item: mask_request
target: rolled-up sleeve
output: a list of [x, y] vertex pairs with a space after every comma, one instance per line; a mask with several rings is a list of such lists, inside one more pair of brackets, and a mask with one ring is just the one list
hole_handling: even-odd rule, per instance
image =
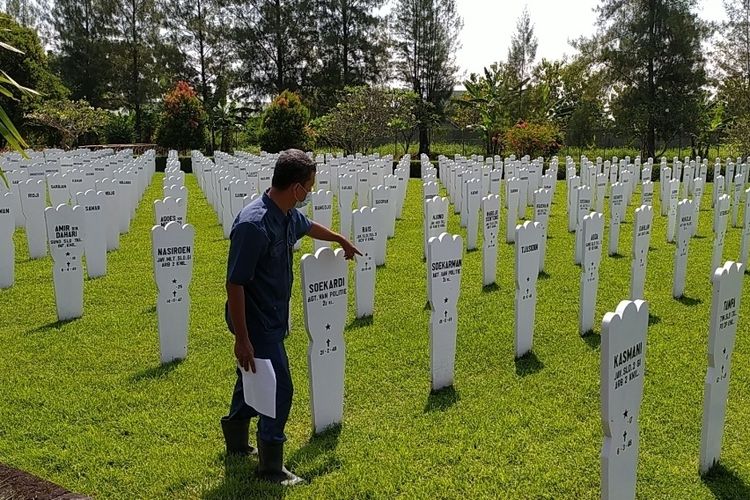
[[249, 284], [254, 278], [258, 261], [267, 249], [268, 239], [266, 235], [256, 224], [249, 222], [243, 222], [235, 225], [231, 232], [227, 268], [227, 281], [234, 284], [241, 285]]
[[294, 224], [295, 230], [295, 236], [297, 240], [308, 234], [312, 226], [312, 222], [303, 214], [297, 209], [292, 209], [292, 220]]

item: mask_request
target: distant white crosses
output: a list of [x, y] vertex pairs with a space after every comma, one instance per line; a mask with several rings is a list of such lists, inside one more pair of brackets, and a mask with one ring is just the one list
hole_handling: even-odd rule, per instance
[[[331, 191], [325, 190], [317, 190], [312, 193], [312, 199], [311, 203], [312, 207], [312, 217], [314, 221], [330, 229], [332, 225], [333, 215], [333, 199]], [[314, 240], [314, 249], [316, 250], [325, 246], [329, 246], [328, 242], [318, 240]]]
[[178, 359], [184, 359], [187, 354], [187, 340], [190, 305], [189, 285], [192, 278], [195, 228], [188, 224], [181, 225], [174, 220], [164, 226], [156, 225], [151, 229], [152, 252], [155, 279], [158, 291], [157, 309], [161, 363], [165, 363]]
[[679, 225], [677, 229], [674, 264], [673, 298], [679, 298], [683, 296], [686, 283], [688, 254], [690, 240], [692, 236], [694, 210], [693, 206], [694, 200], [683, 200], [679, 202], [677, 212], [677, 220]]
[[582, 336], [592, 331], [594, 326], [594, 317], [599, 279], [599, 267], [601, 259], [604, 225], [603, 215], [595, 211], [584, 217], [580, 228], [582, 241], [582, 272], [580, 281], [579, 310], [579, 332]]
[[542, 233], [542, 229], [539, 223], [528, 221], [516, 227], [515, 241], [516, 245], [515, 266], [515, 281], [516, 285], [515, 298], [515, 316], [514, 335], [515, 357], [520, 358], [532, 350], [537, 293], [536, 289], [539, 271], [539, 250]]
[[428, 243], [427, 255], [428, 285], [430, 301], [430, 349], [431, 389], [435, 391], [453, 385], [457, 329], [457, 305], [460, 291], [463, 249], [463, 242], [460, 236], [443, 233], [439, 236], [431, 238]]
[[506, 197], [507, 204], [506, 221], [506, 243], [513, 243], [515, 240], [516, 233], [515, 229], [518, 218], [519, 196], [521, 185], [520, 180], [512, 176], [506, 183], [507, 194]]
[[552, 191], [545, 188], [534, 191], [533, 197], [534, 213], [534, 221], [541, 225], [542, 234], [540, 242], [539, 254], [540, 262], [539, 266], [540, 272], [544, 272], [545, 268], [546, 247], [548, 230], [548, 226], [551, 207]]
[[500, 195], [501, 193], [500, 186], [501, 188], [501, 180], [502, 170], [493, 170], [490, 172], [489, 189], [489, 194], [493, 194]]
[[583, 219], [588, 215], [591, 210], [591, 199], [592, 191], [589, 186], [581, 186], [577, 188], [576, 201], [576, 233], [574, 253], [574, 260], [575, 264], [580, 264], [581, 262], [583, 244]]
[[606, 499], [635, 499], [636, 478], [639, 444], [639, 418], [643, 392], [647, 331], [649, 315], [647, 301], [621, 301], [615, 312], [607, 312], [602, 322], [600, 391], [604, 440], [601, 455], [601, 498]]
[[720, 457], [731, 369], [731, 359], [735, 343], [745, 268], [742, 264], [729, 261], [716, 270], [712, 277], [713, 288], [710, 320], [708, 366], [704, 387], [704, 399], [700, 459], [700, 473], [704, 474], [719, 461]]
[[466, 184], [465, 212], [467, 219], [467, 249], [470, 250], [476, 249], [478, 244], [479, 214], [480, 207], [482, 200], [482, 183], [481, 179], [470, 179]]
[[748, 260], [748, 254], [750, 250], [750, 188], [745, 191], [745, 200], [744, 217], [742, 231], [740, 253], [740, 262], [747, 270]]
[[358, 209], [359, 208], [370, 205], [370, 178], [367, 170], [359, 170], [356, 175], [357, 204]]
[[710, 272], [710, 276], [713, 276], [714, 272], [721, 264], [728, 218], [730, 207], [730, 199], [728, 195], [723, 195], [718, 198], [714, 213], [713, 227], [714, 233], [713, 249]]
[[55, 207], [46, 207], [44, 214], [46, 225], [46, 233], [53, 260], [53, 276], [58, 320], [62, 321], [80, 317], [83, 313], [83, 269], [81, 260], [84, 250], [84, 220], [83, 207], [79, 206], [72, 207], [66, 204], [62, 204]]
[[356, 290], [356, 317], [360, 318], [373, 315], [375, 294], [375, 267], [374, 256], [378, 238], [383, 236], [378, 233], [378, 209], [374, 208], [365, 207], [353, 211], [353, 237], [355, 245], [363, 255], [356, 256], [355, 278]]
[[[230, 225], [230, 231], [236, 217], [248, 202], [249, 197], [256, 193], [251, 190], [250, 182], [246, 180], [234, 179], [229, 185], [230, 206], [232, 217], [232, 222]], [[183, 216], [183, 225], [186, 221]]]
[[652, 223], [653, 221], [653, 208], [647, 205], [643, 205], [635, 210], [634, 221], [634, 228], [632, 252], [631, 273], [630, 296], [631, 300], [641, 299], [645, 299], [645, 282]]
[[340, 174], [338, 181], [338, 198], [340, 222], [340, 228], [338, 232], [348, 238], [351, 236], [352, 212], [352, 207], [355, 191], [355, 176], [348, 174]]
[[308, 352], [308, 362], [313, 428], [315, 433], [320, 433], [329, 427], [341, 423], [343, 416], [345, 345], [343, 334], [347, 311], [348, 271], [343, 249], [333, 250], [325, 246], [313, 254], [305, 254], [301, 260], [301, 280], [305, 327], [309, 337]]
[[103, 192], [91, 189], [83, 193], [76, 193], [76, 203], [82, 207], [84, 214], [84, 250], [86, 261], [86, 270], [89, 278], [104, 276], [107, 272], [107, 233], [103, 210], [104, 198]]
[[625, 208], [625, 202], [624, 185], [618, 182], [612, 185], [610, 196], [610, 211], [609, 250], [608, 255], [618, 255], [620, 227], [624, 214]]
[[712, 207], [716, 207], [716, 205], [719, 199], [724, 193], [724, 177], [720, 175], [714, 178], [713, 188], [712, 195]]
[[483, 246], [482, 250], [483, 278], [483, 286], [487, 286], [495, 283], [496, 279], [498, 244], [498, 237], [500, 210], [500, 204], [499, 195], [491, 194], [482, 198], [483, 230]]
[[13, 237], [15, 230], [15, 205], [14, 200], [15, 196], [15, 192], [7, 192], [0, 195], [0, 289], [9, 288], [14, 284], [15, 276], [15, 247]]
[[20, 198], [25, 224], [25, 229], [29, 253], [30, 258], [35, 259], [47, 256], [47, 241], [45, 233], [45, 198], [46, 194], [45, 183], [44, 179], [29, 179], [18, 184]]
[[667, 228], [667, 242], [674, 242], [677, 224], [677, 210], [679, 194], [679, 181], [676, 179], [672, 179], [669, 183], [668, 189]]

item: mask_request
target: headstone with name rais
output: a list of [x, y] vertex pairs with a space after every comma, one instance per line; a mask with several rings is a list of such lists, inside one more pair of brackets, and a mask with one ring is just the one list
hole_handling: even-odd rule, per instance
[[162, 199], [154, 200], [155, 224], [162, 226], [166, 226], [169, 222], [176, 221], [181, 226], [186, 223], [186, 209], [184, 201], [182, 198], [176, 198], [169, 197]]
[[710, 276], [713, 276], [715, 270], [721, 265], [726, 231], [730, 207], [730, 200], [728, 195], [721, 195], [718, 200], [714, 212], [714, 219], [713, 223], [714, 235], [713, 248], [710, 272]]
[[61, 204], [56, 207], [47, 207], [44, 213], [46, 224], [46, 231], [53, 262], [53, 277], [58, 320], [61, 321], [81, 317], [83, 313], [83, 269], [81, 260], [84, 250], [84, 220], [83, 207]]
[[574, 260], [575, 264], [580, 264], [582, 256], [584, 243], [582, 231], [583, 219], [591, 212], [591, 201], [592, 189], [588, 186], [580, 186], [577, 190], [577, 197], [576, 208], [577, 212], [576, 233], [574, 255]]
[[631, 270], [630, 296], [630, 300], [645, 299], [645, 283], [648, 255], [653, 217], [653, 207], [646, 205], [642, 205], [634, 212], [634, 223]]
[[346, 237], [349, 238], [351, 234], [351, 220], [352, 208], [355, 192], [355, 177], [350, 174], [340, 174], [338, 181], [339, 188], [338, 195], [338, 199], [340, 220], [340, 227], [339, 232]]
[[654, 186], [652, 181], [648, 180], [644, 181], [641, 187], [641, 205], [653, 206], [653, 188]]
[[96, 190], [102, 192], [104, 196], [104, 216], [106, 223], [107, 251], [111, 251], [119, 248], [119, 243], [121, 208], [121, 201], [118, 195], [118, 189], [119, 185], [117, 179], [104, 178], [95, 182]]
[[732, 227], [734, 228], [738, 227], [738, 221], [739, 207], [741, 200], [741, 196], [744, 188], [743, 177], [742, 173], [738, 173], [734, 179], [734, 183], [732, 186], [732, 193], [733, 197], [732, 202], [732, 210], [731, 214], [732, 220]]
[[483, 252], [482, 256], [483, 270], [483, 286], [487, 286], [495, 283], [496, 277], [498, 242], [499, 219], [500, 213], [500, 200], [498, 195], [490, 195], [482, 198], [483, 230]]
[[750, 251], [750, 187], [745, 192], [745, 198], [744, 217], [742, 231], [739, 262], [747, 269], [748, 261], [748, 255]]
[[[319, 224], [320, 224], [327, 228], [331, 229], [333, 218], [333, 209], [332, 205], [333, 201], [333, 197], [331, 191], [318, 190], [312, 192], [312, 198], [311, 202], [312, 208], [312, 219]], [[329, 246], [329, 243], [321, 240], [314, 240], [314, 250], [328, 246]]]
[[694, 211], [692, 235], [694, 238], [697, 234], [697, 232], [699, 221], [700, 207], [702, 198], [704, 191], [705, 182], [703, 178], [697, 177], [693, 182], [693, 191]]
[[678, 179], [673, 179], [669, 181], [668, 194], [667, 231], [667, 242], [674, 242], [677, 224], [677, 208], [679, 200], [679, 189], [680, 183]]
[[466, 182], [467, 190], [466, 208], [467, 218], [467, 249], [470, 250], [476, 249], [478, 244], [478, 234], [479, 212], [482, 201], [482, 188], [481, 179], [473, 179]]
[[425, 200], [425, 208], [423, 249], [426, 257], [427, 244], [430, 238], [438, 236], [447, 230], [448, 208], [449, 202], [448, 198], [436, 196], [429, 200]]
[[155, 280], [158, 288], [157, 311], [161, 362], [165, 363], [178, 359], [184, 359], [187, 354], [187, 340], [190, 305], [189, 285], [192, 277], [195, 229], [189, 224], [181, 225], [173, 220], [165, 226], [156, 225], [151, 229], [152, 251]]
[[567, 206], [568, 220], [568, 232], [574, 232], [577, 225], [577, 201], [578, 189], [580, 186], [580, 177], [574, 176], [568, 180]]
[[0, 289], [9, 288], [14, 284], [15, 276], [15, 247], [13, 237], [15, 230], [15, 204], [13, 199], [15, 196], [15, 192], [7, 192], [0, 195]]
[[457, 306], [460, 290], [463, 250], [463, 242], [460, 236], [444, 233], [429, 240], [427, 254], [428, 284], [430, 303], [430, 349], [431, 389], [435, 391], [453, 385], [457, 329]]
[[601, 498], [610, 500], [617, 499], [634, 499], [636, 490], [636, 476], [639, 448], [639, 418], [643, 392], [648, 319], [648, 303], [642, 300], [620, 302], [615, 312], [606, 312], [602, 324], [601, 347], [601, 379], [600, 383], [601, 413], [604, 441], [601, 453]]
[[107, 272], [107, 232], [103, 209], [104, 201], [104, 195], [102, 191], [88, 190], [84, 193], [76, 193], [76, 203], [82, 207], [84, 216], [84, 251], [86, 262], [86, 270], [89, 278], [105, 276]]
[[708, 368], [704, 385], [704, 399], [700, 454], [700, 474], [706, 474], [720, 459], [731, 368], [731, 361], [738, 324], [745, 266], [728, 260], [722, 267], [716, 269], [712, 277], [713, 287], [709, 337]]
[[374, 256], [377, 240], [379, 236], [377, 222], [379, 209], [375, 208], [364, 207], [353, 211], [353, 221], [354, 243], [363, 255], [356, 255], [355, 279], [356, 289], [356, 317], [360, 318], [374, 315], [375, 279], [376, 278]]
[[677, 218], [679, 225], [677, 231], [674, 264], [673, 298], [679, 298], [683, 296], [686, 282], [689, 243], [692, 236], [693, 218], [694, 215], [693, 200], [683, 200], [678, 203]]
[[539, 250], [542, 233], [542, 229], [539, 223], [527, 221], [522, 225], [516, 226], [515, 244], [516, 248], [515, 261], [515, 316], [514, 335], [515, 357], [520, 358], [532, 350], [537, 293], [536, 288], [539, 271]]
[[387, 238], [394, 236], [395, 232], [395, 198], [396, 192], [383, 185], [379, 185], [371, 188], [371, 195], [372, 207], [377, 208], [382, 230], [381, 235]]
[[542, 231], [539, 253], [540, 261], [540, 272], [543, 272], [545, 268], [546, 248], [550, 212], [552, 196], [552, 191], [548, 189], [540, 189], [535, 191], [533, 196], [534, 212], [534, 221], [540, 224]]
[[592, 212], [584, 217], [580, 230], [582, 234], [582, 272], [580, 281], [579, 312], [579, 334], [584, 335], [593, 330], [595, 310], [599, 279], [599, 268], [603, 242], [604, 220], [602, 213]]
[[610, 201], [610, 215], [609, 238], [609, 250], [608, 255], [613, 255], [618, 255], [620, 227], [622, 220], [625, 207], [624, 187], [622, 183], [617, 182], [611, 186]]
[[507, 194], [506, 197], [507, 202], [506, 221], [506, 243], [514, 243], [516, 234], [515, 229], [518, 218], [519, 196], [521, 185], [520, 180], [514, 177], [512, 177], [506, 181]]
[[308, 366], [313, 433], [319, 433], [333, 425], [341, 423], [343, 415], [345, 354], [346, 350], [343, 334], [347, 313], [348, 269], [343, 250], [324, 247], [311, 254], [305, 254], [301, 259], [301, 281], [305, 328], [308, 334]]
[[47, 242], [45, 232], [45, 217], [44, 213], [46, 202], [46, 198], [45, 179], [31, 178], [18, 184], [20, 199], [25, 221], [25, 228], [29, 254], [30, 258], [35, 259], [47, 256]]

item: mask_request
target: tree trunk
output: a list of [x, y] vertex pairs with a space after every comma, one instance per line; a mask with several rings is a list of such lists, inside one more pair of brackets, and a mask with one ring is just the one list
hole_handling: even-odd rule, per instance
[[135, 122], [134, 126], [135, 130], [135, 141], [139, 143], [142, 139], [142, 116], [139, 85], [138, 39], [137, 20], [137, 9], [138, 7], [137, 0], [132, 0], [131, 4], [132, 8], [131, 32], [132, 36], [132, 51], [133, 65], [132, 78], [134, 102]]
[[204, 107], [208, 115], [210, 132], [210, 136], [209, 154], [213, 154], [215, 147], [216, 141], [212, 107], [209, 101], [209, 91], [207, 83], [206, 66], [206, 58], [204, 24], [204, 15], [202, 9], [202, 0], [197, 0], [197, 18], [199, 24], [198, 33], [199, 52], [201, 79], [201, 90]]
[[418, 156], [424, 154], [429, 155], [430, 151], [429, 130], [426, 125], [420, 123], [419, 128], [419, 149]]

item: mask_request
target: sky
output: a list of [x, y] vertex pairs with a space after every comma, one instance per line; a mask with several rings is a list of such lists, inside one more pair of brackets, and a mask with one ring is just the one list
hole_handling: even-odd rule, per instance
[[[464, 25], [460, 38], [462, 47], [457, 54], [457, 61], [462, 72], [459, 76], [460, 82], [473, 72], [481, 72], [484, 67], [496, 61], [506, 59], [511, 37], [517, 21], [526, 5], [528, 8], [538, 42], [536, 62], [543, 58], [558, 59], [575, 52], [568, 42], [583, 35], [590, 36], [595, 28], [596, 15], [592, 9], [599, 4], [599, 0], [504, 0], [456, 0], [457, 9], [463, 19]], [[724, 19], [724, 9], [721, 0], [699, 0], [698, 15], [708, 21], [720, 21]]]

